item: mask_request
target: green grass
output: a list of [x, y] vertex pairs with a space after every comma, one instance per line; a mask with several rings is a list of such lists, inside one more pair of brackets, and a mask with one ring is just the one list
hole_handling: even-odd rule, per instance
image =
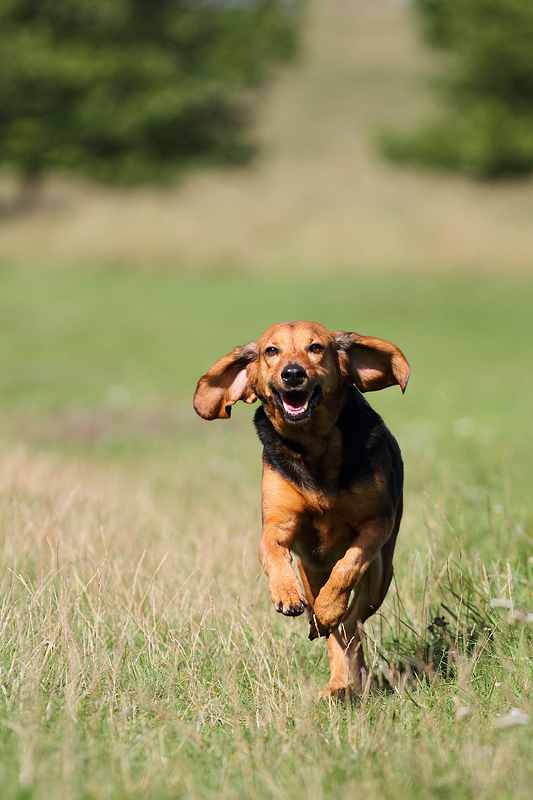
[[[236, 345], [258, 337], [267, 326], [284, 319], [317, 319], [330, 328], [354, 330], [394, 340], [405, 350], [414, 369], [406, 400], [408, 417], [416, 412], [446, 421], [471, 414], [512, 427], [528, 406], [527, 389], [533, 386], [533, 376], [526, 363], [533, 338], [533, 327], [529, 318], [533, 295], [532, 281], [445, 276], [361, 274], [279, 273], [251, 276], [218, 274], [198, 277], [187, 275], [146, 275], [126, 271], [21, 272], [4, 269], [0, 274], [0, 334], [4, 343], [0, 355], [0, 405], [23, 407], [37, 412], [58, 411], [72, 405], [96, 405], [106, 403], [110, 387], [121, 386], [129, 391], [135, 404], [151, 398], [168, 402], [191, 394], [201, 371]], [[397, 397], [386, 404], [397, 408]]]
[[[0, 273], [0, 415], [2, 448], [0, 463], [0, 779], [5, 800], [77, 798], [313, 798], [364, 795], [369, 798], [530, 798], [533, 723], [503, 728], [498, 721], [514, 707], [532, 716], [532, 539], [531, 495], [533, 282], [456, 276], [299, 274], [174, 276], [115, 271], [5, 271]], [[227, 422], [205, 423], [194, 416], [190, 403], [197, 379], [217, 357], [258, 336], [271, 322], [308, 317], [329, 326], [388, 338], [404, 349], [413, 369], [405, 397], [396, 389], [368, 396], [399, 438], [406, 462], [406, 509], [396, 556], [396, 581], [380, 614], [368, 625], [367, 654], [377, 688], [364, 703], [347, 708], [314, 701], [329, 674], [323, 642], [307, 642], [305, 621], [281, 619], [272, 608], [258, 562], [260, 449], [251, 425], [251, 410], [241, 404]]]

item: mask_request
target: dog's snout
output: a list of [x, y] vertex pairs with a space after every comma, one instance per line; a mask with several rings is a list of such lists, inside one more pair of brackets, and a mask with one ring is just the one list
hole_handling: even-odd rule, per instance
[[290, 364], [285, 367], [281, 373], [281, 377], [283, 381], [287, 386], [294, 387], [301, 385], [307, 379], [307, 374], [305, 370], [302, 366], [295, 364]]

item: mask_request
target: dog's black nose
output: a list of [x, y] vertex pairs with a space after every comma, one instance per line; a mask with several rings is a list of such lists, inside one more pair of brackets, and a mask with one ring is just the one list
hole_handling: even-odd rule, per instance
[[307, 376], [305, 369], [301, 366], [296, 364], [288, 364], [283, 370], [281, 374], [282, 380], [287, 386], [296, 387], [303, 383]]

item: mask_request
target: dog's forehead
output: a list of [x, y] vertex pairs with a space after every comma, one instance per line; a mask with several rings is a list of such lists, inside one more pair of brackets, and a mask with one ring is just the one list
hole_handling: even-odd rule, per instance
[[291, 322], [279, 323], [268, 328], [262, 335], [259, 341], [259, 345], [266, 345], [271, 343], [283, 346], [296, 346], [308, 344], [311, 339], [319, 340], [325, 342], [332, 338], [332, 333], [321, 324], [309, 321], [295, 321]]

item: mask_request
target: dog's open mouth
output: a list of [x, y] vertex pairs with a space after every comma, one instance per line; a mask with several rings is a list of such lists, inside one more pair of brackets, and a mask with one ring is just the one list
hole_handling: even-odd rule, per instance
[[273, 396], [276, 404], [282, 413], [285, 420], [292, 422], [300, 422], [310, 418], [313, 411], [320, 401], [322, 394], [321, 386], [317, 386], [313, 391], [301, 390], [294, 390], [286, 392], [279, 392], [273, 389]]

